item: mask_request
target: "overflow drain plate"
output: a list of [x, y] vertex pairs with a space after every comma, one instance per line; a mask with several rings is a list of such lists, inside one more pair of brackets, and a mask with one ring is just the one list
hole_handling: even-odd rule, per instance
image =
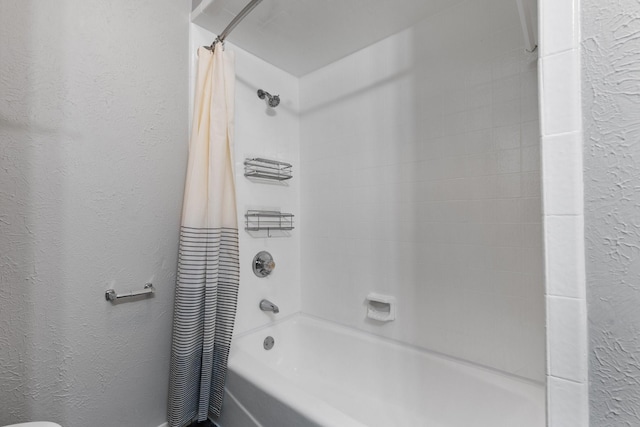
[[263, 346], [265, 350], [271, 350], [273, 347], [275, 342], [273, 337], [272, 336], [268, 336], [264, 339]]

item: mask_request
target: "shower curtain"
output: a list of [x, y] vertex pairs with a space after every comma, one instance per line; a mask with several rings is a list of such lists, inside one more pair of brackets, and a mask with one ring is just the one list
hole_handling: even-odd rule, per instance
[[180, 235], [178, 269], [175, 298], [168, 412], [169, 426], [182, 427], [195, 420], [204, 421], [209, 416], [220, 416], [229, 349], [235, 317], [239, 279], [238, 238], [233, 154], [234, 102], [234, 59], [231, 52], [226, 52], [219, 43], [213, 52], [204, 48], [198, 49], [198, 66], [194, 110]]

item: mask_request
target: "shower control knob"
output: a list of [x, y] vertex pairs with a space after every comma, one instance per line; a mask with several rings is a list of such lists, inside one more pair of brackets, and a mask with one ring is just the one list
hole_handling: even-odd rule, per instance
[[271, 254], [265, 251], [260, 251], [254, 258], [252, 264], [253, 271], [255, 275], [262, 278], [269, 275], [275, 268], [275, 263]]

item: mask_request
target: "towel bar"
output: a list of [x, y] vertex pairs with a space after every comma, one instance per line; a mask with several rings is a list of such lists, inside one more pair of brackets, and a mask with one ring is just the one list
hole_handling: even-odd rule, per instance
[[155, 288], [154, 288], [152, 283], [146, 283], [143, 290], [136, 291], [132, 291], [127, 293], [121, 294], [117, 294], [114, 289], [108, 289], [105, 293], [105, 300], [113, 302], [119, 299], [151, 294], [155, 292]]

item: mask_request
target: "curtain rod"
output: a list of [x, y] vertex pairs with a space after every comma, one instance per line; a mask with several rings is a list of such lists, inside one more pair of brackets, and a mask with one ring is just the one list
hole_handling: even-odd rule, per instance
[[216, 43], [223, 42], [228, 35], [258, 4], [262, 2], [262, 0], [251, 0], [240, 12], [217, 37], [210, 46], [205, 46], [208, 50], [213, 50]]

